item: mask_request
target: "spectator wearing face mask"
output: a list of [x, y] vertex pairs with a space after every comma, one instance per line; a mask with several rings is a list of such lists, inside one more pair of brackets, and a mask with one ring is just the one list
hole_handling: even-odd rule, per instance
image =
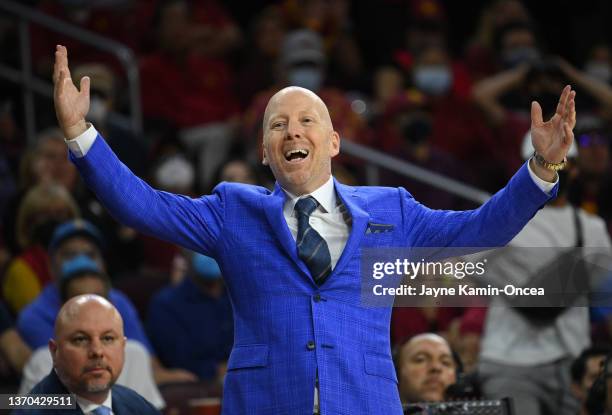
[[57, 184], [48, 183], [35, 186], [24, 197], [17, 212], [16, 229], [17, 240], [22, 252], [10, 262], [6, 271], [2, 284], [3, 295], [12, 312], [16, 314], [33, 301], [49, 283], [53, 281], [47, 248], [56, 226], [65, 221], [80, 216], [80, 212], [74, 200], [65, 188]]
[[[196, 180], [196, 171], [193, 165], [184, 152], [178, 149], [170, 148], [165, 151], [153, 168], [151, 176], [155, 187], [161, 190], [172, 192], [192, 197], [196, 196], [195, 186]], [[143, 234], [138, 234], [137, 238], [142, 247], [143, 261], [146, 265], [147, 269], [163, 275], [174, 274], [177, 263], [181, 257], [179, 247], [169, 242]]]
[[196, 374], [200, 380], [210, 380], [217, 379], [221, 381], [225, 371], [226, 362], [233, 344], [233, 322], [231, 304], [222, 280], [221, 272], [215, 260], [202, 254], [192, 253], [188, 276], [177, 285], [164, 288], [151, 300], [146, 324], [148, 333], [159, 358], [167, 367], [182, 368]]
[[78, 85], [82, 77], [86, 75], [90, 77], [90, 106], [87, 118], [96, 124], [104, 133], [111, 148], [118, 153], [132, 171], [144, 174], [145, 160], [142, 155], [146, 150], [143, 145], [143, 140], [132, 131], [129, 120], [123, 117], [116, 111], [117, 89], [117, 80], [110, 67], [99, 63], [88, 63], [77, 66], [73, 76], [74, 82]]
[[[422, 93], [416, 91], [397, 95], [387, 104], [385, 112], [376, 126], [376, 130], [379, 134], [381, 143], [386, 151], [409, 162], [438, 173], [464, 181], [469, 181], [466, 168], [449, 153], [432, 145], [433, 119], [432, 108], [428, 101]], [[468, 208], [465, 201], [447, 192], [442, 191], [415, 180], [409, 179], [384, 169], [381, 173], [382, 184], [393, 186], [400, 186], [411, 189], [411, 193], [426, 205], [438, 209], [455, 209]], [[404, 314], [411, 314], [410, 308], [395, 308], [394, 313]], [[398, 338], [405, 338], [407, 333], [402, 333]]]
[[556, 92], [569, 82], [587, 93], [582, 95], [589, 98], [582, 101], [585, 106], [591, 106], [594, 111], [604, 113], [612, 111], [612, 88], [580, 71], [564, 60], [558, 57], [544, 58], [532, 27], [523, 23], [512, 23], [500, 29], [497, 42], [506, 70], [484, 79], [473, 85], [472, 97], [497, 139], [497, 152], [496, 157], [504, 168], [504, 173], [507, 177], [522, 161], [514, 149], [521, 145], [524, 136], [530, 127], [529, 113], [523, 110], [534, 100], [540, 102], [545, 113], [552, 113], [556, 107]]
[[[287, 86], [297, 86], [305, 88], [317, 93], [327, 105], [331, 116], [334, 120], [334, 126], [344, 139], [366, 143], [370, 140], [370, 132], [367, 127], [365, 118], [351, 108], [351, 101], [342, 90], [326, 85], [327, 73], [327, 58], [321, 36], [312, 30], [302, 29], [290, 32], [285, 35], [276, 65], [276, 82], [274, 86], [257, 94], [246, 111], [243, 120], [242, 136], [249, 140], [249, 145], [253, 148], [259, 147], [262, 142], [262, 122], [266, 106], [271, 96], [280, 89]], [[262, 152], [253, 152], [254, 155]]]
[[[495, 177], [492, 171], [497, 167], [491, 161], [491, 156], [494, 152], [495, 143], [481, 116], [468, 99], [470, 84], [469, 78], [461, 63], [452, 61], [445, 45], [426, 45], [410, 56], [410, 60], [399, 61], [411, 86], [404, 93], [408, 95], [421, 94], [427, 102], [431, 123], [431, 133], [429, 139], [432, 147], [448, 154], [455, 159], [461, 160], [471, 169], [468, 174], [473, 177], [482, 179], [475, 183], [482, 187], [493, 187], [494, 183], [490, 183], [488, 179]], [[380, 137], [378, 141], [385, 140], [385, 137]]]
[[2, 220], [2, 228], [4, 239], [9, 250], [15, 255], [20, 253], [22, 247], [17, 239], [16, 224], [15, 218], [26, 194], [36, 185], [54, 183], [62, 186], [73, 195], [77, 187], [78, 179], [75, 167], [69, 160], [65, 147], [63, 133], [57, 128], [52, 127], [44, 130], [37, 134], [35, 143], [23, 153], [19, 165], [18, 192], [9, 199], [4, 201], [6, 207]]
[[583, 69], [586, 74], [604, 83], [609, 84], [612, 82], [612, 51], [608, 45], [604, 43], [600, 43], [593, 46], [590, 50]]
[[474, 38], [470, 41], [465, 53], [465, 62], [471, 76], [474, 81], [478, 81], [494, 74], [500, 70], [501, 64], [498, 54], [498, 50], [495, 44], [495, 36], [499, 29], [511, 22], [519, 22], [527, 24], [533, 20], [525, 6], [520, 0], [497, 0], [483, 7], [475, 33]]
[[584, 106], [591, 106], [591, 110], [601, 114], [612, 113], [612, 87], [580, 71], [564, 60], [558, 57], [542, 59], [542, 55], [536, 44], [534, 32], [528, 26], [515, 24], [508, 27], [499, 36], [499, 43], [508, 69], [476, 83], [472, 91], [472, 96], [498, 140], [498, 156], [505, 167], [505, 172], [508, 176], [516, 167], [522, 163], [514, 149], [520, 146], [523, 137], [530, 127], [529, 114], [523, 110], [534, 100], [540, 102], [545, 113], [552, 113], [556, 107], [556, 91], [569, 82], [587, 93], [582, 95], [588, 97]]
[[[109, 299], [118, 310], [123, 318], [125, 332], [128, 337], [141, 343], [149, 352], [155, 380], [158, 384], [173, 381], [189, 381], [194, 380], [193, 374], [183, 371], [166, 369], [159, 363], [147, 338], [134, 305], [123, 293], [110, 287], [109, 279], [106, 273], [106, 268], [102, 253], [106, 244], [99, 230], [89, 222], [82, 220], [74, 220], [60, 224], [53, 234], [49, 247], [49, 253], [51, 260], [51, 268], [55, 277], [55, 283], [47, 285], [37, 298], [20, 313], [17, 322], [17, 329], [28, 345], [34, 349], [44, 346], [52, 336], [54, 323], [61, 305], [69, 296], [90, 293], [100, 294]], [[81, 256], [80, 263], [89, 263], [92, 259], [99, 268], [97, 273], [82, 274], [64, 271], [65, 262]]]

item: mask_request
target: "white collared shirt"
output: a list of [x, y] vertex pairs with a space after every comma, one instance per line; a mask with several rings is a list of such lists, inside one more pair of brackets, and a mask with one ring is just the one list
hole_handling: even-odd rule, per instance
[[108, 395], [104, 402], [101, 404], [94, 403], [81, 397], [76, 394], [76, 401], [78, 405], [82, 410], [83, 414], [87, 415], [91, 415], [94, 410], [101, 406], [105, 406], [111, 409], [110, 415], [114, 415], [114, 412], [112, 410], [112, 390], [108, 390]]
[[334, 186], [333, 178], [330, 176], [327, 182], [310, 194], [296, 196], [284, 189], [286, 197], [283, 209], [283, 214], [294, 240], [297, 240], [298, 226], [297, 215], [294, 208], [297, 201], [308, 196], [311, 196], [316, 199], [319, 205], [311, 215], [309, 223], [321, 236], [327, 243], [330, 253], [332, 270], [334, 269], [345, 247], [350, 231], [350, 227], [346, 222], [337, 198]]

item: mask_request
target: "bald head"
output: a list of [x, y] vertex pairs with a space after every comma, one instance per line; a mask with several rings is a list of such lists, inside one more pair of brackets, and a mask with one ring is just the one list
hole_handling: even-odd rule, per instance
[[424, 341], [429, 341], [435, 343], [441, 344], [445, 346], [450, 350], [450, 346], [448, 344], [447, 340], [443, 337], [437, 334], [433, 333], [424, 333], [413, 336], [403, 347], [403, 349], [411, 347]]
[[333, 125], [327, 106], [317, 94], [308, 89], [296, 86], [290, 86], [280, 90], [270, 98], [265, 110], [263, 120], [263, 125], [264, 137], [267, 130], [267, 126], [271, 115], [285, 99], [292, 95], [302, 95], [311, 99], [322, 120], [328, 129], [333, 130]]
[[56, 339], [64, 332], [66, 328], [71, 326], [76, 322], [83, 319], [83, 316], [94, 316], [98, 319], [107, 321], [115, 328], [122, 337], [123, 335], [123, 321], [121, 316], [115, 307], [105, 298], [98, 295], [88, 294], [76, 296], [72, 298], [65, 303], [60, 310], [57, 316], [55, 324], [55, 330], [54, 332]]
[[425, 333], [413, 337], [400, 348], [398, 366], [400, 395], [403, 402], [438, 401], [442, 401], [447, 387], [456, 382], [456, 367], [449, 344], [443, 337], [433, 333]]
[[283, 189], [295, 195], [303, 195], [313, 192], [327, 182], [331, 176], [331, 159], [340, 152], [340, 136], [333, 129], [328, 109], [320, 98], [310, 90], [298, 87], [289, 87], [281, 90], [270, 99], [264, 117], [263, 132], [263, 164], [270, 167], [277, 181]]
[[110, 389], [115, 383], [121, 372], [124, 364], [125, 340], [123, 329], [123, 321], [117, 309], [104, 298], [97, 295], [87, 294], [74, 297], [67, 301], [61, 309], [56, 319], [55, 328], [55, 339], [49, 340], [49, 349], [51, 353], [55, 370], [60, 380], [69, 391], [93, 402], [100, 403], [104, 402]]

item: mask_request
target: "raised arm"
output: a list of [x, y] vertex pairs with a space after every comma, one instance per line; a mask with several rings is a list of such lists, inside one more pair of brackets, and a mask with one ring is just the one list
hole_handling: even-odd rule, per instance
[[[555, 113], [550, 120], [544, 122], [542, 115], [542, 109], [539, 102], [533, 101], [531, 107], [531, 133], [532, 143], [535, 150], [547, 163], [559, 163], [564, 161], [571, 145], [574, 139], [573, 129], [576, 123], [575, 98], [575, 93], [568, 84], [562, 91]], [[556, 172], [545, 167], [531, 158], [530, 165], [536, 175], [543, 180], [550, 182], [554, 181], [556, 177]]]
[[85, 118], [89, 110], [90, 100], [90, 77], [83, 77], [80, 82], [80, 90], [76, 88], [72, 80], [68, 64], [67, 50], [63, 45], [56, 46], [54, 70], [53, 72], [54, 94], [54, 102], [58, 123], [66, 139], [71, 140], [81, 135], [87, 130], [87, 126]]
[[98, 198], [116, 220], [139, 231], [215, 257], [215, 245], [222, 228], [223, 210], [222, 191], [196, 199], [155, 190], [142, 180], [135, 176], [124, 164], [120, 162], [106, 143], [93, 127], [86, 122], [85, 117], [89, 109], [89, 77], [82, 77], [78, 90], [71, 79], [66, 48], [58, 45], [56, 49], [53, 79], [54, 83], [54, 101], [58, 122], [71, 149], [70, 157], [77, 167], [86, 184], [92, 189]]
[[[505, 187], [478, 209], [461, 212], [432, 210], [415, 204], [411, 197], [404, 197], [405, 208], [408, 212], [416, 208], [419, 214], [413, 216], [416, 220], [407, 223], [406, 233], [411, 229], [416, 229], [416, 234], [422, 236], [415, 242], [415, 246], [425, 246], [442, 247], [448, 246], [463, 247], [495, 247], [505, 245], [522, 229], [538, 210], [551, 198], [555, 196], [556, 191], [553, 187], [556, 177], [556, 171], [531, 158], [529, 168], [525, 165], [518, 171]], [[564, 160], [574, 137], [572, 130], [575, 124], [576, 116], [574, 99], [576, 93], [567, 85], [561, 94], [556, 112], [550, 120], [543, 122], [541, 106], [534, 101], [531, 108], [532, 123], [531, 128], [532, 144], [538, 154], [549, 163], [558, 163]]]

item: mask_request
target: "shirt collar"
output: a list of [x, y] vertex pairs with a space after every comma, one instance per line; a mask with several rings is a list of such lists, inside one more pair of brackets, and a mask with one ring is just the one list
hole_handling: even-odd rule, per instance
[[293, 213], [295, 205], [298, 200], [307, 196], [311, 196], [316, 199], [325, 213], [334, 212], [337, 202], [333, 178], [331, 175], [327, 182], [311, 193], [305, 195], [297, 196], [283, 188], [282, 189], [286, 195], [286, 199], [284, 207], [284, 212], [291, 216]]
[[90, 401], [80, 396], [76, 395], [76, 400], [79, 406], [84, 414], [89, 414], [100, 406], [106, 406], [112, 410], [112, 391], [109, 389], [107, 397], [102, 404], [98, 404]]

